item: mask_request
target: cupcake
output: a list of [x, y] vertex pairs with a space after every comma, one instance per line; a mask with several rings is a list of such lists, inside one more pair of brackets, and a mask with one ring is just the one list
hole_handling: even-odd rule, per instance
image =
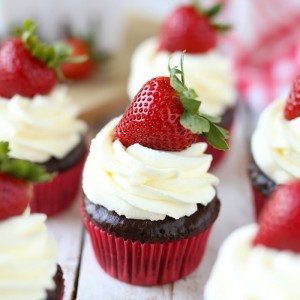
[[267, 300], [271, 299], [284, 300], [289, 300], [300, 299], [300, 242], [299, 238], [300, 234], [300, 181], [295, 181], [282, 185], [278, 185], [260, 215], [258, 224], [251, 224], [238, 229], [227, 238], [221, 248], [216, 262], [209, 279], [205, 288], [204, 297], [205, 300], [249, 300]]
[[[216, 24], [214, 18], [221, 8], [219, 4], [210, 9], [206, 9], [193, 5], [184, 5], [179, 7], [172, 12], [163, 24], [158, 37], [151, 38], [144, 41], [139, 45], [133, 54], [131, 64], [131, 71], [128, 84], [128, 93], [131, 100], [132, 100], [144, 82], [155, 76], [168, 75], [167, 65], [171, 55], [175, 61], [179, 61], [181, 51], [185, 51], [185, 65], [186, 81], [187, 85], [193, 87], [201, 100], [201, 112], [222, 118], [221, 126], [230, 131], [233, 123], [234, 114], [237, 98], [237, 93], [233, 77], [233, 67], [230, 59], [219, 49], [217, 41], [219, 30], [228, 28], [226, 25]], [[224, 151], [218, 151], [209, 145], [207, 152], [214, 155], [213, 165], [220, 160]]]
[[42, 168], [34, 166], [28, 162], [12, 159], [8, 159], [7, 155], [8, 151], [7, 143], [0, 143], [0, 255], [0, 271], [1, 275], [0, 286], [0, 299], [5, 300], [15, 299], [13, 300], [23, 299], [38, 300], [43, 299], [48, 300], [62, 300], [64, 291], [64, 283], [62, 271], [59, 265], [57, 265], [57, 248], [54, 240], [49, 238], [45, 224], [46, 216], [43, 214], [29, 214], [28, 205], [32, 197], [32, 187], [30, 182], [48, 180], [50, 177], [44, 174]]
[[[114, 119], [105, 126], [93, 140], [83, 173], [83, 189], [84, 197], [81, 208], [85, 225], [90, 235], [96, 257], [101, 267], [110, 275], [125, 282], [138, 285], [159, 285], [174, 281], [186, 276], [198, 266], [202, 258], [211, 228], [219, 213], [220, 203], [216, 192], [217, 178], [208, 172], [213, 157], [205, 153], [206, 143], [197, 142], [198, 133], [202, 132], [210, 143], [220, 148], [227, 148], [224, 131], [212, 122], [208, 116], [199, 113], [199, 102], [193, 99], [195, 92], [184, 85], [184, 73], [180, 70], [174, 68], [170, 70], [171, 77], [157, 77], [146, 82], [122, 117]], [[176, 74], [182, 75], [181, 80]]]
[[[49, 172], [56, 172], [57, 176], [51, 182], [34, 184], [34, 198], [31, 204], [31, 212], [43, 212], [49, 216], [57, 213], [68, 207], [72, 202], [77, 194], [86, 153], [86, 149], [83, 136], [87, 129], [86, 124], [77, 119], [78, 110], [67, 96], [65, 88], [55, 86], [57, 80], [54, 70], [50, 66], [57, 68], [64, 56], [53, 48], [38, 44], [34, 24], [28, 20], [20, 30], [21, 38], [12, 38], [5, 43], [0, 50], [0, 141], [8, 141], [10, 145], [10, 157], [21, 159], [36, 163], [44, 167]], [[66, 50], [61, 44], [57, 49]]]
[[261, 210], [274, 188], [278, 185], [300, 178], [299, 149], [298, 145], [300, 142], [300, 96], [300, 77], [298, 77], [295, 82], [291, 91], [287, 98], [279, 99], [271, 103], [263, 112], [260, 117], [256, 128], [252, 136], [251, 143], [251, 152], [252, 160], [249, 166], [249, 174], [252, 185], [256, 216], [258, 216]]

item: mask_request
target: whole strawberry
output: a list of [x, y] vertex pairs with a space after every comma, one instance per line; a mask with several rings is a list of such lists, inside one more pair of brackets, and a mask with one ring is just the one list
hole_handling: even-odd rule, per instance
[[49, 68], [42, 62], [38, 59], [32, 56], [31, 52], [25, 48], [24, 44], [20, 38], [13, 38], [5, 43], [0, 52], [0, 96], [7, 98], [10, 98], [16, 94], [19, 94], [23, 96], [31, 97], [37, 94], [46, 94], [50, 92], [56, 83], [57, 79], [54, 70]]
[[83, 40], [74, 37], [70, 37], [65, 39], [64, 38], [64, 42], [72, 49], [72, 51], [69, 57], [75, 57], [81, 55], [87, 56], [87, 60], [81, 63], [73, 64], [75, 63], [63, 63], [61, 66], [61, 70], [65, 78], [74, 79], [81, 79], [89, 77], [96, 69], [96, 65], [92, 58], [92, 54], [88, 44]]
[[288, 250], [300, 253], [300, 181], [295, 181], [290, 183], [279, 185], [275, 191], [272, 194], [260, 216], [258, 221], [259, 227], [257, 234], [254, 240], [254, 245], [263, 245], [267, 247], [279, 250]]
[[0, 173], [0, 220], [6, 219], [6, 218], [17, 215], [22, 214], [30, 202], [32, 198], [32, 189], [30, 183], [22, 179], [13, 176], [7, 173]]
[[222, 4], [217, 4], [208, 9], [205, 9], [200, 6], [199, 2], [194, 1], [194, 5], [184, 5], [179, 7], [174, 11], [170, 15], [163, 24], [162, 28], [159, 35], [159, 50], [164, 50], [172, 53], [178, 51], [185, 51], [188, 53], [204, 53], [216, 47], [218, 31], [225, 31], [231, 28], [227, 25], [214, 23], [213, 19], [220, 11], [222, 7]]
[[287, 101], [285, 107], [284, 111], [284, 115], [287, 120], [291, 120], [296, 118], [300, 116], [300, 75], [299, 75], [294, 82], [293, 85], [292, 89], [290, 93]]
[[[0, 49], [0, 96], [6, 98], [10, 98], [17, 94], [27, 97], [32, 97], [37, 94], [46, 94], [50, 92], [57, 82], [57, 75], [60, 71], [58, 66], [63, 62], [70, 61], [68, 57], [71, 51], [69, 47], [64, 44], [60, 43], [52, 46], [48, 46], [39, 42], [36, 33], [36, 25], [32, 20], [26, 20], [21, 28], [16, 29], [16, 33], [17, 37], [7, 40]], [[71, 60], [76, 63], [78, 58]]]
[[[213, 123], [218, 120], [207, 115], [201, 114], [199, 112], [200, 101], [196, 100], [197, 95], [193, 89], [189, 89], [185, 86], [182, 62], [181, 59], [181, 71], [175, 67], [170, 69], [170, 77], [157, 77], [148, 81], [140, 90], [114, 130], [114, 139], [119, 139], [122, 144], [126, 147], [136, 143], [152, 149], [171, 151], [180, 151], [185, 149], [195, 142], [199, 134], [203, 134], [207, 141], [215, 147], [223, 150], [228, 148], [227, 144], [224, 140], [227, 138], [226, 131]], [[181, 74], [181, 79], [177, 78], [177, 74]]]
[[26, 161], [8, 158], [8, 153], [9, 151], [7, 142], [0, 142], [0, 220], [2, 220], [21, 214], [28, 206], [33, 196], [31, 182], [39, 182], [51, 180], [54, 175], [45, 174], [44, 169], [31, 163]]

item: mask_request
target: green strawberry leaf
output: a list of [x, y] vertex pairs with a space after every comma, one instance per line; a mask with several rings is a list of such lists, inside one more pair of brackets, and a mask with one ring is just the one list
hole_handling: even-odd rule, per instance
[[201, 116], [207, 119], [211, 122], [215, 123], [219, 123], [221, 122], [221, 118], [220, 117], [212, 116], [202, 113], [201, 112]]
[[211, 124], [210, 131], [208, 132], [204, 132], [203, 134], [208, 143], [214, 147], [215, 148], [221, 150], [226, 150], [229, 148], [227, 142], [225, 141], [226, 137], [224, 135], [222, 131], [220, 131], [219, 127], [212, 123]]
[[8, 142], [0, 142], [0, 162], [6, 160], [8, 158], [9, 148]]
[[217, 31], [222, 32], [226, 32], [232, 29], [232, 26], [228, 24], [224, 24], [214, 23], [213, 25], [215, 29], [216, 27]]
[[[217, 149], [224, 150], [228, 149], [228, 145], [225, 140], [229, 138], [228, 132], [224, 129], [215, 124], [220, 122], [221, 118], [200, 113], [199, 110], [201, 106], [201, 101], [197, 100], [198, 94], [192, 89], [187, 88], [184, 83], [183, 58], [183, 53], [181, 59], [181, 70], [178, 69], [177, 66], [171, 68], [169, 62], [170, 81], [170, 85], [178, 92], [184, 111], [180, 119], [181, 125], [195, 134], [203, 134], [208, 143]], [[177, 75], [180, 75], [180, 79]]]
[[231, 25], [227, 24], [223, 24], [213, 23], [213, 19], [220, 13], [223, 7], [223, 3], [217, 3], [214, 5], [208, 8], [203, 8], [201, 4], [199, 3], [202, 1], [198, 0], [192, 0], [194, 8], [198, 13], [199, 15], [203, 15], [210, 19], [214, 28], [221, 33], [226, 32], [232, 28]]
[[58, 74], [61, 74], [58, 70], [60, 64], [65, 63], [80, 63], [86, 61], [87, 57], [83, 55], [76, 57], [69, 57], [73, 50], [66, 44], [62, 42], [56, 43], [52, 45], [48, 45], [39, 41], [38, 34], [37, 36], [36, 29], [37, 27], [34, 21], [30, 19], [24, 21], [22, 26], [14, 30], [14, 34], [21, 38], [26, 48], [30, 51], [33, 56], [43, 62], [47, 67], [55, 69]]
[[8, 142], [0, 142], [0, 172], [7, 173], [12, 175], [18, 178], [31, 182], [44, 182], [52, 180], [56, 174], [54, 173], [48, 174], [43, 167], [37, 165], [33, 163], [28, 161], [10, 158], [8, 157], [9, 150], [9, 146]]
[[223, 3], [218, 3], [214, 5], [211, 8], [207, 9], [204, 11], [205, 15], [209, 18], [216, 16], [222, 9], [223, 7]]
[[210, 128], [210, 122], [206, 119], [202, 117], [199, 115], [195, 117], [195, 116], [186, 111], [185, 110], [180, 119], [180, 122], [182, 126], [188, 129], [195, 134], [201, 134], [205, 132], [209, 132]]

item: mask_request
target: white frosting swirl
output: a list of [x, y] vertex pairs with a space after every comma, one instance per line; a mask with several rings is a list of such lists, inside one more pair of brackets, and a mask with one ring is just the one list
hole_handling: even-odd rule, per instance
[[[201, 102], [201, 111], [215, 116], [221, 116], [227, 108], [231, 107], [236, 103], [237, 95], [233, 78], [232, 66], [229, 59], [215, 50], [203, 54], [185, 54], [184, 59], [184, 69], [186, 85], [196, 91]], [[128, 84], [128, 93], [131, 101], [145, 82], [156, 76], [169, 76], [168, 65], [171, 54], [165, 51], [157, 52], [157, 40], [153, 38], [146, 40], [139, 45], [132, 56], [131, 71]], [[172, 54], [172, 62], [178, 64], [180, 60], [181, 52], [176, 52]]]
[[45, 224], [46, 216], [42, 214], [35, 214], [31, 215], [26, 214], [10, 218], [0, 222], [0, 300], [37, 300], [46, 299], [46, 289], [52, 290], [55, 289], [55, 283], [53, 279], [57, 269], [57, 250], [55, 242], [47, 236], [47, 230]]
[[53, 157], [60, 159], [66, 155], [80, 142], [82, 135], [87, 129], [86, 124], [76, 118], [79, 112], [77, 108], [72, 104], [70, 99], [66, 96], [66, 90], [63, 86], [52, 92], [50, 95], [44, 96], [38, 95], [31, 99], [17, 95], [10, 99], [0, 98], [0, 141], [8, 141], [10, 145], [10, 156], [16, 158], [36, 162], [44, 162]]
[[284, 108], [286, 101], [285, 99], [272, 102], [263, 112], [260, 117], [257, 127], [254, 132], [252, 137], [251, 146], [252, 154], [255, 162], [264, 173], [278, 184], [284, 183], [294, 179], [300, 179], [300, 117], [289, 121], [284, 118]]
[[218, 182], [217, 178], [207, 172], [211, 164], [212, 156], [203, 153], [208, 145], [204, 143], [194, 144], [186, 150], [178, 152], [171, 152], [154, 150], [137, 144], [132, 145], [126, 148], [117, 140], [113, 142], [113, 131], [120, 118], [116, 118], [106, 125], [93, 140], [83, 173], [83, 190], [89, 200], [121, 215], [125, 215], [127, 218], [156, 220], [163, 219], [167, 216], [178, 218], [194, 213], [197, 209], [197, 202], [206, 205], [215, 197], [216, 191], [214, 187]]
[[300, 255], [289, 251], [279, 251], [261, 246], [252, 247], [252, 242], [257, 230], [257, 225], [252, 224], [238, 229], [227, 238], [220, 250], [219, 255], [205, 289], [205, 300], [296, 300], [300, 299]]

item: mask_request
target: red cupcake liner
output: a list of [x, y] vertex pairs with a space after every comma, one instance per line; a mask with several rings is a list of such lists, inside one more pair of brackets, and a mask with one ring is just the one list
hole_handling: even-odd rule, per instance
[[264, 206], [268, 199], [269, 198], [265, 196], [253, 186], [252, 185], [253, 206], [254, 204], [255, 216], [256, 220], [257, 220]]
[[98, 262], [105, 272], [117, 279], [131, 284], [144, 286], [161, 285], [179, 280], [194, 271], [201, 262], [206, 246], [211, 227], [202, 233], [196, 236], [172, 242], [158, 243], [142, 243], [139, 241], [126, 240], [108, 233], [95, 225], [88, 218], [83, 207], [81, 210], [86, 228], [90, 235], [94, 252]]
[[52, 181], [43, 183], [37, 183], [33, 185], [33, 199], [30, 205], [32, 213], [45, 213], [48, 217], [54, 215], [68, 208], [73, 202], [75, 198], [78, 193], [81, 180], [81, 176], [86, 156], [85, 154], [82, 159], [78, 163], [72, 167], [68, 169], [58, 173], [56, 177]]

